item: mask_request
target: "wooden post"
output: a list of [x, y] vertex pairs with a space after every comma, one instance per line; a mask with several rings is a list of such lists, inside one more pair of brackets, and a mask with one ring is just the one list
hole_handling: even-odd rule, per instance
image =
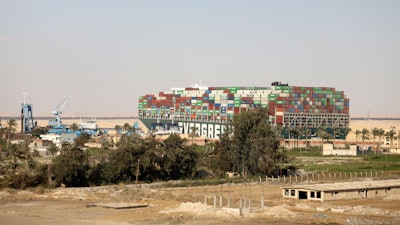
[[252, 212], [251, 199], [249, 199], [249, 212], [251, 213]]
[[239, 215], [242, 216], [243, 215], [242, 210], [243, 206], [242, 205], [242, 199], [240, 199], [239, 202]]
[[261, 196], [261, 209], [264, 210], [264, 196]]
[[139, 171], [140, 163], [140, 159], [138, 159], [137, 162], [136, 177], [136, 181], [135, 183], [137, 186], [138, 182]]

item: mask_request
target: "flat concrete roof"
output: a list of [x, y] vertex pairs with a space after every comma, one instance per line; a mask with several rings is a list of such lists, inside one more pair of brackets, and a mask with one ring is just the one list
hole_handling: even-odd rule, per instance
[[128, 203], [89, 203], [88, 202], [87, 207], [101, 207], [106, 208], [121, 209], [125, 209], [138, 208], [147, 207], [150, 205], [146, 204]]
[[345, 182], [339, 183], [332, 183], [314, 184], [296, 185], [281, 187], [283, 189], [300, 189], [307, 190], [322, 191], [326, 192], [335, 191], [357, 190], [364, 189], [376, 189], [389, 188], [400, 187], [400, 179], [392, 179], [390, 180], [386, 180], [364, 181]]

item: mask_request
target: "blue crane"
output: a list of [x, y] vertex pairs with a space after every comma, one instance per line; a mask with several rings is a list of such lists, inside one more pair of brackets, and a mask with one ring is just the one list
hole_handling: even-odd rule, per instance
[[52, 114], [55, 115], [55, 119], [53, 120], [49, 120], [49, 124], [48, 125], [52, 127], [61, 126], [62, 124], [61, 118], [60, 114], [61, 115], [63, 111], [63, 109], [69, 100], [69, 97], [66, 97], [61, 103], [57, 105], [56, 109], [52, 111]]

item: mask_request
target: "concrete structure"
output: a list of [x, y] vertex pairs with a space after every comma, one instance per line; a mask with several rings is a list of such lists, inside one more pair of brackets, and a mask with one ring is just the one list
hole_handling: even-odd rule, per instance
[[323, 144], [323, 155], [327, 155], [342, 156], [357, 156], [357, 147], [356, 145], [352, 145], [351, 144], [350, 149], [335, 149], [333, 148], [333, 144]]
[[39, 139], [35, 140], [28, 146], [33, 150], [36, 151], [41, 155], [39, 156], [49, 156], [51, 155], [48, 151], [47, 149], [51, 146], [52, 141], [48, 140]]
[[316, 184], [302, 185], [296, 185], [288, 187], [282, 187], [282, 196], [286, 198], [299, 199], [315, 200], [319, 201], [332, 200], [355, 199], [370, 198], [374, 198], [400, 194], [400, 179], [396, 179], [392, 180], [364, 181], [353, 182], [333, 183]]
[[72, 144], [73, 144], [75, 139], [77, 136], [75, 133], [63, 133], [59, 134], [49, 133], [50, 134], [40, 135], [41, 139], [46, 140], [52, 141], [58, 148], [61, 148], [61, 145], [64, 141], [69, 143]]

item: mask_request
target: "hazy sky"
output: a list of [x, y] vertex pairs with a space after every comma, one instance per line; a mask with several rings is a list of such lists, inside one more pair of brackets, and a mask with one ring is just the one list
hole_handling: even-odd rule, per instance
[[269, 86], [275, 80], [299, 86], [327, 86], [342, 90], [350, 99], [350, 116], [375, 116], [400, 117], [400, 1], [376, 0], [351, 0], [315, 1], [289, 0], [285, 1], [251, 0], [173, 0], [85, 1], [0, 0], [0, 115], [18, 116], [23, 98], [22, 92], [29, 92], [34, 115], [51, 115], [51, 111], [66, 97], [72, 98], [62, 112], [66, 116], [137, 116], [138, 96], [168, 90], [172, 87], [187, 87], [200, 82], [210, 86]]

